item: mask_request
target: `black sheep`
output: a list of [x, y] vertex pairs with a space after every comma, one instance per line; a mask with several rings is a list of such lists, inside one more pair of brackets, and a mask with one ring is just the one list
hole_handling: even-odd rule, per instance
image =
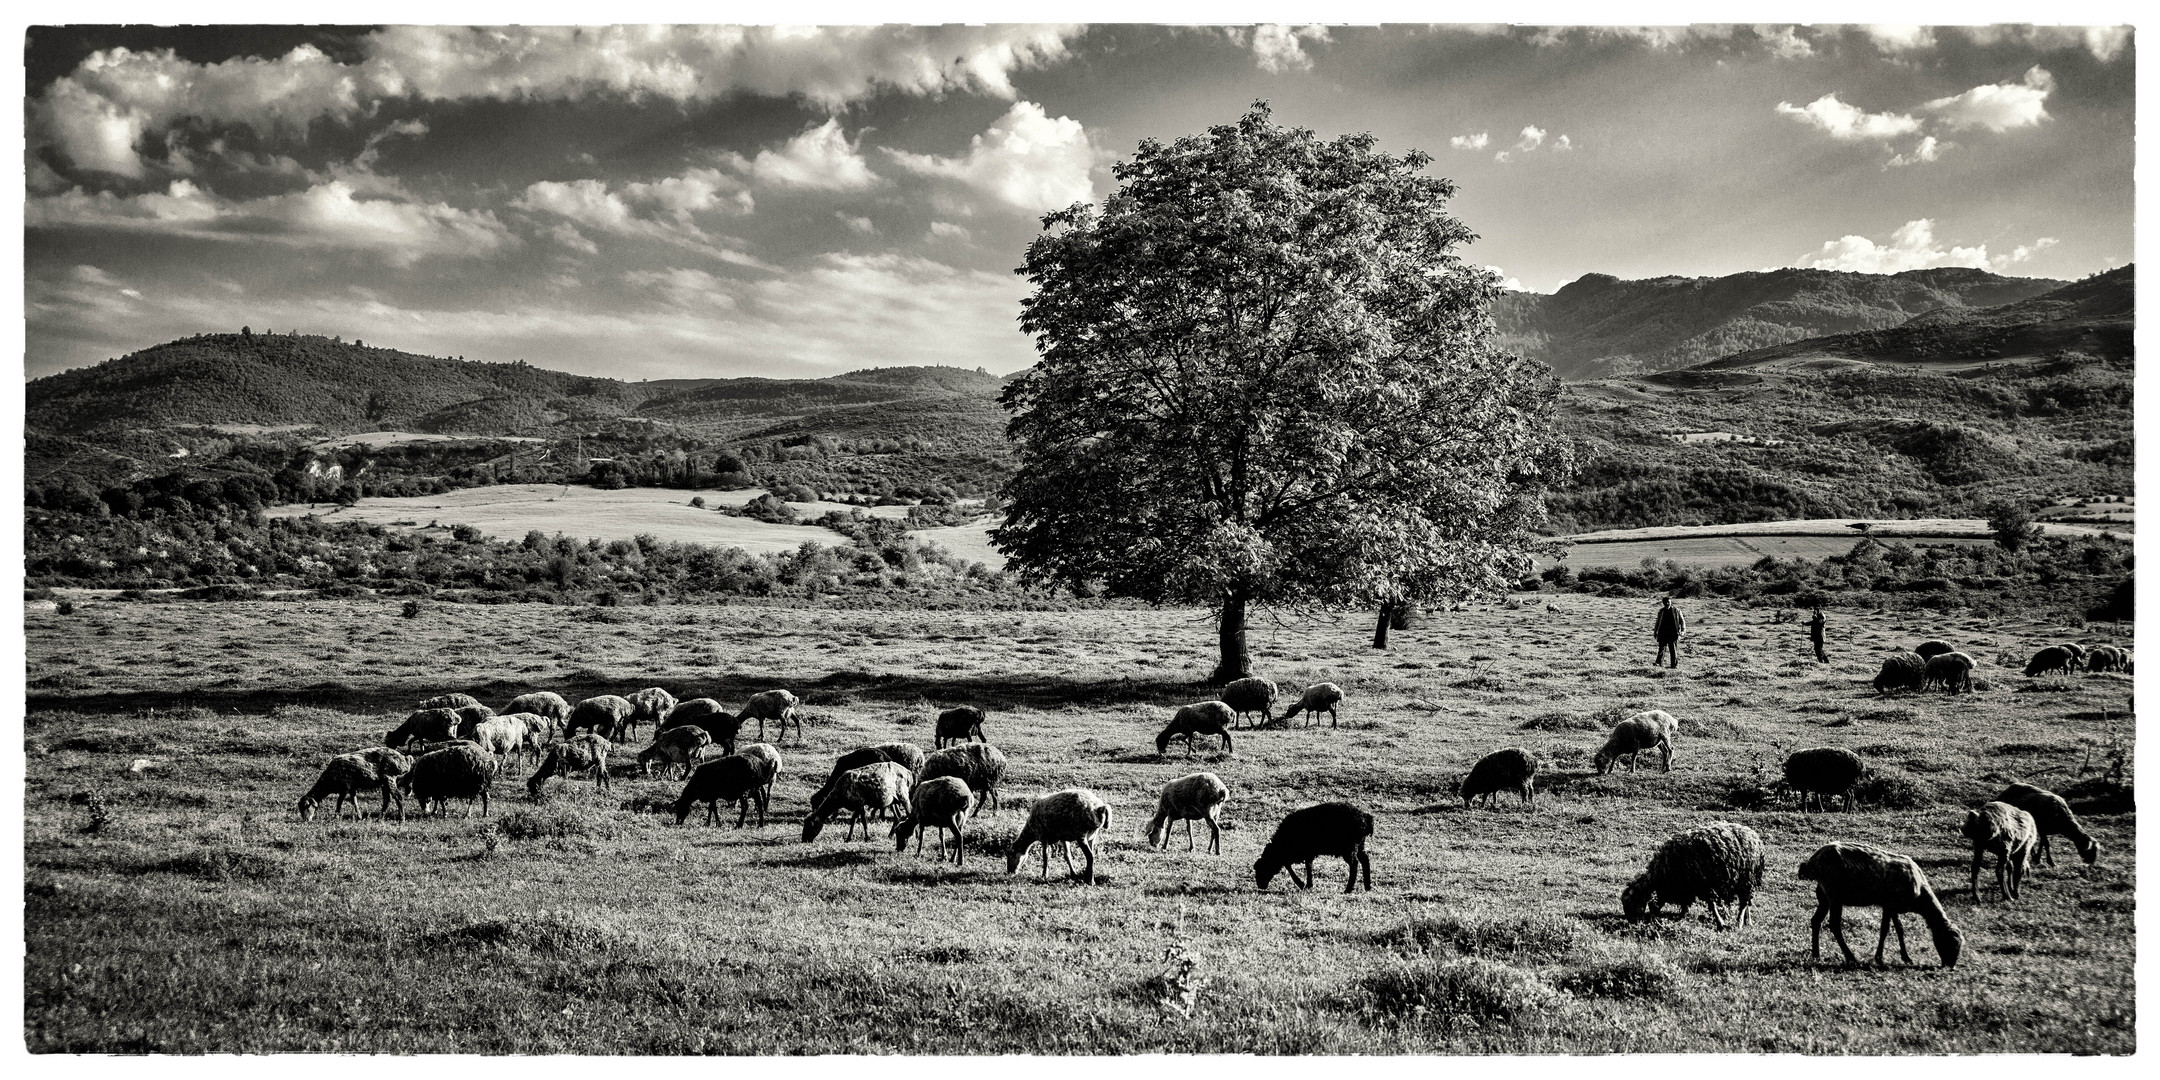
[[716, 761], [703, 764], [692, 774], [675, 805], [678, 825], [684, 824], [696, 804], [707, 803], [709, 827], [719, 824], [719, 804], [725, 802], [739, 804], [738, 828], [743, 827], [749, 807], [756, 803], [760, 812], [760, 826], [765, 825], [765, 805], [760, 795], [769, 778], [758, 762], [742, 754], [731, 754]]
[[737, 737], [744, 720], [727, 712], [716, 700], [709, 698], [683, 700], [675, 705], [657, 725], [656, 734], [680, 726], [695, 726], [705, 731], [725, 755], [735, 753]]
[[967, 706], [961, 706], [941, 711], [936, 719], [934, 749], [943, 749], [948, 742], [963, 743], [970, 741], [988, 742], [982, 727], [986, 715], [979, 709]]
[[1807, 808], [1809, 796], [1813, 796], [1817, 806], [1827, 809], [1827, 798], [1834, 795], [1844, 795], [1846, 812], [1854, 810], [1853, 789], [1865, 771], [1865, 765], [1861, 758], [1850, 750], [1826, 747], [1800, 750], [1788, 757], [1783, 766], [1784, 784], [1801, 794], [1803, 811]]
[[1900, 690], [1920, 690], [1924, 687], [1926, 658], [1915, 652], [1894, 653], [1884, 661], [1881, 669], [1873, 681], [1873, 687], [1879, 693], [1887, 693]]
[[[1334, 802], [1297, 809], [1284, 818], [1254, 865], [1257, 888], [1265, 890], [1277, 872], [1285, 872], [1299, 888], [1310, 889], [1313, 884], [1313, 861], [1322, 856], [1343, 857], [1351, 870], [1344, 893], [1354, 893], [1362, 867], [1366, 891], [1371, 891], [1371, 871], [1365, 844], [1374, 831], [1373, 817], [1350, 803]], [[1300, 881], [1294, 865], [1302, 862], [1307, 872]]]
[[1493, 804], [1499, 791], [1517, 791], [1523, 805], [1534, 805], [1534, 778], [1539, 765], [1534, 757], [1520, 748], [1506, 748], [1485, 756], [1476, 763], [1462, 782], [1459, 792], [1468, 810], [1476, 797], [1485, 796], [1488, 807]]

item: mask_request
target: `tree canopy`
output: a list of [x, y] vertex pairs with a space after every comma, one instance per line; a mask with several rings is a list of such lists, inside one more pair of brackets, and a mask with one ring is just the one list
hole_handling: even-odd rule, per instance
[[1022, 576], [1161, 601], [1208, 603], [1219, 611], [1222, 679], [1247, 674], [1244, 622], [1251, 603], [1381, 607], [1383, 627], [1391, 607], [1499, 589], [1528, 572], [1545, 487], [1567, 468], [1550, 430], [1558, 388], [1548, 369], [1496, 348], [1490, 306], [1500, 289], [1494, 276], [1452, 254], [1476, 236], [1446, 210], [1454, 185], [1425, 173], [1426, 154], [1383, 154], [1368, 133], [1323, 140], [1310, 130], [1276, 125], [1263, 102], [1236, 121], [1167, 145], [1149, 139], [1113, 171], [1119, 186], [1100, 208], [1081, 204], [1047, 215], [1020, 271], [1035, 286], [1020, 319], [1042, 359], [1003, 393], [1018, 457], [1005, 523], [992, 536]]

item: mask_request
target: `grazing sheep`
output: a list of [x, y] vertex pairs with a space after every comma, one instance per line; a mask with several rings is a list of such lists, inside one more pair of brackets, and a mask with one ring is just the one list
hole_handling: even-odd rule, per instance
[[997, 789], [1007, 769], [1007, 757], [991, 743], [968, 743], [932, 752], [924, 757], [922, 767], [917, 773], [920, 783], [942, 776], [953, 776], [962, 780], [978, 798], [970, 817], [978, 815], [986, 802], [995, 813], [1002, 806]]
[[2022, 783], [2012, 783], [1998, 795], [1998, 801], [2015, 807], [2028, 813], [2035, 823], [2039, 835], [2037, 857], [2050, 866], [2055, 865], [2049, 842], [2051, 835], [2062, 835], [2070, 840], [2086, 864], [2095, 864], [2099, 853], [2099, 845], [2085, 830], [2065, 800], [2051, 791]]
[[1461, 783], [1459, 792], [1468, 810], [1476, 797], [1484, 796], [1488, 807], [1493, 806], [1498, 793], [1505, 791], [1518, 791], [1522, 805], [1534, 805], [1534, 779], [1540, 763], [1523, 749], [1510, 747], [1489, 754], [1477, 761]]
[[1827, 915], [1834, 938], [1852, 967], [1859, 963], [1842, 933], [1842, 913], [1846, 906], [1879, 907], [1884, 912], [1874, 963], [1884, 964], [1884, 951], [1891, 927], [1896, 927], [1902, 960], [1910, 965], [1901, 914], [1915, 911], [1926, 921], [1943, 968], [1953, 968], [1962, 950], [1963, 935], [1948, 919], [1924, 872], [1911, 858], [1863, 842], [1834, 842], [1822, 847], [1799, 867], [1799, 878], [1816, 882], [1817, 907], [1811, 922], [1811, 956], [1819, 961], [1821, 928]]
[[[1046, 880], [1050, 844], [1065, 844], [1063, 854], [1070, 876], [1082, 876], [1091, 886], [1095, 881], [1095, 838], [1112, 827], [1113, 814], [1109, 805], [1092, 791], [1074, 788], [1054, 792], [1035, 801], [1025, 825], [1008, 850], [1008, 874], [1014, 873], [1030, 847], [1039, 843], [1042, 847], [1042, 865], [1038, 880]], [[1069, 849], [1074, 843], [1080, 847], [1086, 859], [1085, 874], [1075, 875]]]
[[[1366, 891], [1371, 891], [1370, 860], [1365, 846], [1375, 830], [1372, 816], [1348, 802], [1330, 802], [1302, 808], [1285, 816], [1253, 867], [1258, 888], [1265, 891], [1277, 872], [1286, 872], [1294, 884], [1303, 890], [1313, 888], [1313, 863], [1319, 856], [1343, 857], [1351, 872], [1344, 893], [1354, 892], [1362, 866]], [[1294, 867], [1301, 862], [1305, 868], [1304, 880], [1300, 880]]]
[[448, 798], [468, 800], [467, 817], [472, 817], [472, 801], [477, 799], [482, 817], [488, 816], [488, 799], [491, 786], [500, 769], [499, 760], [479, 746], [469, 743], [458, 744], [420, 756], [398, 780], [400, 788], [418, 802], [420, 813], [425, 817], [432, 801], [438, 817], [446, 814]]
[[1735, 904], [1735, 928], [1744, 928], [1748, 924], [1754, 889], [1762, 883], [1765, 868], [1764, 849], [1758, 833], [1746, 826], [1727, 822], [1716, 822], [1677, 833], [1656, 849], [1645, 871], [1624, 888], [1621, 897], [1624, 915], [1630, 922], [1656, 917], [1666, 903], [1675, 904], [1683, 918], [1697, 898], [1706, 902], [1718, 930], [1727, 928], [1721, 904]]
[[503, 709], [502, 713], [529, 713], [559, 722], [567, 718], [571, 705], [559, 694], [549, 691], [542, 691], [522, 695], [512, 699]]
[[2000, 895], [2007, 900], [2015, 900], [2038, 839], [2038, 831], [2033, 817], [2025, 811], [2005, 802], [1993, 801], [1967, 815], [1960, 831], [1973, 847], [1970, 885], [1974, 902], [1980, 901], [1978, 882], [1984, 856], [1992, 852], [1997, 858], [1996, 877]]
[[1224, 752], [1234, 752], [1230, 730], [1235, 721], [1235, 713], [1227, 703], [1220, 701], [1207, 701], [1184, 706], [1177, 710], [1169, 724], [1157, 735], [1156, 742], [1159, 755], [1166, 755], [1168, 745], [1173, 739], [1183, 738], [1188, 748], [1188, 757], [1194, 752], [1193, 739], [1195, 735], [1215, 735], [1222, 738]]
[[1967, 654], [1954, 651], [1929, 658], [1925, 670], [1925, 681], [1927, 686], [1941, 685], [1952, 693], [1972, 690], [1971, 673], [1975, 665], [1973, 659]]
[[736, 715], [744, 722], [755, 717], [759, 722], [759, 740], [764, 740], [764, 726], [766, 719], [778, 722], [780, 741], [784, 742], [788, 725], [793, 722], [799, 740], [802, 736], [801, 721], [796, 711], [798, 699], [793, 693], [784, 689], [774, 689], [753, 695]]
[[934, 749], [943, 749], [948, 742], [987, 741], [982, 729], [985, 715], [981, 710], [973, 707], [963, 706], [941, 711], [936, 720]]
[[559, 773], [567, 777], [570, 772], [588, 772], [595, 779], [597, 788], [602, 791], [610, 790], [607, 757], [613, 748], [609, 742], [599, 735], [588, 732], [551, 745], [541, 763], [527, 782], [529, 795], [538, 798], [546, 778]]
[[2086, 672], [2128, 671], [2130, 666], [2130, 657], [2127, 651], [2119, 647], [2110, 645], [2099, 645], [2092, 648], [2085, 659], [2085, 668]]
[[1336, 706], [1345, 698], [1343, 692], [1337, 684], [1330, 682], [1322, 682], [1306, 687], [1299, 697], [1283, 714], [1281, 718], [1286, 723], [1302, 711], [1308, 715], [1313, 726], [1318, 725], [1318, 714], [1324, 711], [1328, 714], [1330, 727], [1337, 726]]
[[1934, 638], [1916, 645], [1912, 652], [1920, 656], [1924, 661], [1935, 656], [1955, 651], [1955, 647], [1946, 642]]
[[623, 720], [621, 739], [633, 737], [638, 723], [652, 723], [656, 731], [661, 720], [668, 716], [677, 703], [672, 694], [662, 688], [650, 687], [628, 695], [626, 699], [633, 704], [633, 712]]
[[1594, 758], [1595, 771], [1601, 775], [1607, 772], [1624, 757], [1631, 772], [1635, 769], [1637, 755], [1640, 751], [1655, 749], [1661, 751], [1663, 771], [1669, 772], [1673, 754], [1672, 735], [1677, 732], [1678, 721], [1663, 710], [1650, 710], [1622, 720], [1616, 725]]
[[582, 731], [589, 730], [613, 742], [622, 741], [621, 731], [625, 720], [636, 710], [636, 706], [627, 699], [617, 695], [602, 695], [579, 701], [571, 710], [564, 724], [565, 737], [574, 737]]
[[743, 719], [727, 712], [714, 698], [699, 698], [678, 702], [657, 725], [657, 732], [663, 732], [681, 726], [695, 726], [706, 732], [714, 744], [720, 746], [723, 754], [733, 753]]
[[2044, 648], [2038, 651], [2029, 662], [2024, 671], [2026, 677], [2034, 677], [2058, 671], [2068, 674], [2077, 671], [2079, 658], [2078, 654], [2063, 646], [2058, 645]]
[[1914, 652], [1895, 653], [1884, 660], [1880, 671], [1873, 681], [1873, 687], [1879, 693], [1888, 693], [1900, 690], [1920, 690], [1924, 688], [1927, 659]]
[[1263, 725], [1273, 720], [1271, 708], [1278, 691], [1277, 685], [1271, 680], [1257, 677], [1249, 677], [1232, 681], [1225, 685], [1219, 699], [1231, 708], [1236, 719], [1243, 719], [1248, 713], [1257, 712], [1261, 714]]
[[737, 828], [743, 827], [749, 809], [754, 804], [760, 811], [760, 827], [764, 827], [766, 805], [764, 794], [770, 781], [763, 759], [737, 753], [700, 765], [691, 775], [674, 807], [678, 825], [683, 825], [697, 803], [706, 803], [708, 809], [707, 826], [719, 825], [719, 805], [724, 802], [737, 805], [739, 809]]
[[453, 741], [457, 738], [459, 719], [457, 713], [447, 708], [424, 708], [411, 714], [404, 723], [386, 734], [383, 741], [384, 745], [401, 749], [416, 741], [426, 743]]
[[918, 747], [913, 744], [904, 742], [894, 742], [877, 745], [873, 748], [884, 753], [887, 759], [908, 769], [912, 772], [919, 773], [926, 759], [925, 753]]
[[762, 742], [749, 744], [737, 752], [754, 762], [763, 777], [759, 792], [761, 828], [770, 802], [772, 788], [783, 767], [782, 757], [774, 746]]
[[481, 724], [493, 718], [496, 714], [492, 708], [478, 703], [459, 707], [452, 709], [458, 718], [457, 725], [457, 737], [462, 740], [471, 740], [473, 731]]
[[1826, 810], [1828, 797], [1839, 795], [1844, 796], [1846, 813], [1854, 810], [1853, 789], [1866, 769], [1862, 759], [1850, 750], [1832, 747], [1799, 750], [1789, 756], [1783, 764], [1784, 783], [1789, 788], [1800, 793], [1802, 809], [1807, 810], [1809, 797], [1813, 796], [1817, 806]]
[[426, 699], [417, 705], [418, 709], [453, 709], [481, 705], [475, 697], [462, 693], [451, 693]]
[[509, 717], [495, 716], [477, 724], [467, 738], [507, 764], [510, 755], [517, 754], [522, 764], [522, 755], [530, 730], [524, 716]]
[[852, 839], [856, 826], [861, 824], [866, 840], [872, 839], [868, 817], [872, 811], [888, 811], [900, 816], [909, 812], [908, 793], [914, 785], [914, 776], [906, 769], [888, 760], [852, 769], [824, 791], [824, 798], [814, 803], [804, 822], [802, 837], [804, 842], [814, 841], [830, 818], [845, 811], [851, 811], [847, 839]]
[[333, 815], [340, 818], [348, 801], [353, 805], [356, 817], [364, 816], [357, 797], [362, 792], [380, 790], [383, 798], [378, 816], [386, 817], [393, 798], [397, 802], [400, 821], [404, 816], [403, 800], [396, 779], [411, 769], [412, 759], [390, 747], [377, 747], [331, 758], [313, 787], [300, 798], [297, 809], [300, 820], [310, 821], [315, 807], [327, 797], [336, 796]]
[[506, 712], [498, 715], [495, 719], [512, 721], [522, 726], [521, 751], [536, 758], [544, 754], [546, 748], [558, 735], [559, 721], [536, 713]]
[[973, 803], [973, 796], [965, 782], [954, 775], [919, 782], [912, 793], [910, 814], [894, 823], [891, 835], [897, 840], [896, 851], [905, 852], [910, 837], [914, 836], [918, 856], [921, 851], [923, 833], [933, 828], [939, 833], [939, 861], [946, 857], [945, 832], [950, 831], [953, 838], [953, 858], [956, 865], [964, 865], [964, 842], [961, 825]]
[[637, 761], [644, 776], [651, 777], [653, 762], [662, 763], [663, 769], [680, 765], [685, 778], [701, 759], [713, 740], [701, 727], [686, 725], [659, 732], [651, 745], [639, 753]]
[[1146, 835], [1151, 846], [1168, 849], [1170, 823], [1180, 820], [1187, 822], [1188, 852], [1195, 850], [1191, 822], [1196, 819], [1204, 820], [1211, 829], [1210, 854], [1220, 854], [1221, 828], [1219, 814], [1228, 794], [1228, 788], [1215, 773], [1199, 772], [1170, 781], [1162, 789], [1156, 814], [1147, 827]]
[[[859, 768], [884, 762], [894, 763], [908, 769], [912, 774], [918, 771], [922, 763], [923, 756], [919, 750], [907, 744], [894, 743], [873, 747], [861, 747], [843, 754], [837, 759], [826, 781], [811, 798], [810, 802], [814, 806], [824, 801], [845, 775]], [[914, 750], [915, 765], [911, 766], [905, 759], [905, 750]]]

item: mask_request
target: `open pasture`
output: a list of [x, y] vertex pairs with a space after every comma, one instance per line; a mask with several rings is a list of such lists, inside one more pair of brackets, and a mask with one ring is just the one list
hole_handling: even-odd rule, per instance
[[[1237, 731], [1235, 754], [1155, 755], [1152, 738], [1176, 705], [1206, 698], [1212, 627], [1192, 610], [970, 613], [705, 607], [436, 606], [405, 620], [394, 603], [79, 604], [73, 614], [27, 610], [25, 1038], [33, 1052], [456, 1051], [496, 1053], [1733, 1051], [2126, 1053], [2134, 1050], [2135, 819], [2119, 799], [2086, 816], [2103, 856], [2032, 871], [2020, 903], [1970, 899], [1960, 818], [2013, 779], [2066, 790], [2110, 738], [2130, 738], [2129, 680], [2108, 674], [2028, 680], [2011, 668], [2043, 643], [2092, 637], [2061, 627], [1903, 614], [1833, 618], [1830, 666], [1812, 662], [1801, 626], [1735, 605], [1687, 603], [1691, 629], [1678, 671], [1650, 668], [1650, 604], [1552, 595], [1434, 616], [1374, 653], [1367, 619], [1255, 624], [1254, 667], [1286, 691], [1323, 679], [1345, 687], [1340, 728]], [[789, 742], [766, 828], [677, 827], [666, 812], [681, 784], [639, 778], [624, 747], [608, 794], [581, 780], [551, 780], [545, 801], [527, 802], [520, 773], [499, 781], [486, 819], [296, 821], [293, 805], [331, 755], [372, 745], [422, 697], [459, 689], [494, 705], [532, 689], [578, 698], [651, 685], [736, 706], [757, 689], [789, 686], [805, 700], [807, 746]], [[929, 748], [937, 708], [982, 705], [988, 737], [1010, 757], [1003, 812], [972, 819], [964, 868], [826, 831], [814, 844], [799, 841], [806, 800], [841, 750], [899, 738]], [[1968, 939], [1958, 967], [1942, 970], [1916, 917], [1906, 919], [1915, 965], [1856, 971], [1807, 958], [1811, 898], [1795, 867], [1832, 839], [1867, 839], [1918, 858]], [[1713, 819], [1746, 823], [1763, 836], [1769, 865], [1748, 930], [1716, 932], [1699, 905], [1689, 919], [1627, 925], [1616, 896], [1662, 839]], [[1373, 813], [1373, 891], [1343, 896], [1340, 860], [1318, 862], [1314, 892], [1255, 891], [1251, 864], [1283, 813], [1336, 798]], [[1006, 872], [1002, 853], [1032, 798], [1072, 784], [1094, 789], [1116, 810], [1093, 886]], [[1858, 751], [1880, 774], [1859, 814], [1802, 814], [1791, 803], [1735, 810], [1793, 748], [1826, 745]], [[1164, 781], [1204, 768], [1229, 784], [1222, 855], [1149, 849], [1140, 837]], [[1976, 656], [1984, 690], [1877, 698], [1865, 686], [1884, 650], [1939, 635]], [[1593, 775], [1590, 759], [1612, 714], [1650, 708], [1681, 718], [1673, 770]], [[1465, 811], [1452, 785], [1479, 755], [1513, 744], [1543, 760], [1536, 807]], [[1876, 914], [1857, 908], [1846, 921], [1855, 949], [1871, 951]]]

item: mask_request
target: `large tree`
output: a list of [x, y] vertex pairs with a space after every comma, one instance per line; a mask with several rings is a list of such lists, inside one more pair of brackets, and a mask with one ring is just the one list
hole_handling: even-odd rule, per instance
[[1082, 203], [1048, 215], [1020, 270], [1034, 286], [1020, 321], [1037, 342], [1041, 362], [1004, 391], [1020, 465], [1006, 490], [1010, 506], [993, 539], [1023, 577], [1164, 602], [1208, 603], [1218, 614], [1220, 680], [1249, 675], [1245, 625], [1253, 604], [1380, 608], [1379, 646], [1394, 608], [1499, 590], [1529, 571], [1546, 486], [1566, 464], [1550, 433], [1557, 387], [1548, 369], [1495, 348], [1489, 306], [1499, 291], [1495, 277], [1452, 254], [1476, 236], [1446, 210], [1454, 185], [1425, 173], [1428, 155], [1379, 153], [1369, 133], [1323, 141], [1310, 130], [1276, 125], [1262, 102], [1237, 121], [1166, 145], [1149, 139], [1113, 171], [1119, 186], [1099, 208]]

